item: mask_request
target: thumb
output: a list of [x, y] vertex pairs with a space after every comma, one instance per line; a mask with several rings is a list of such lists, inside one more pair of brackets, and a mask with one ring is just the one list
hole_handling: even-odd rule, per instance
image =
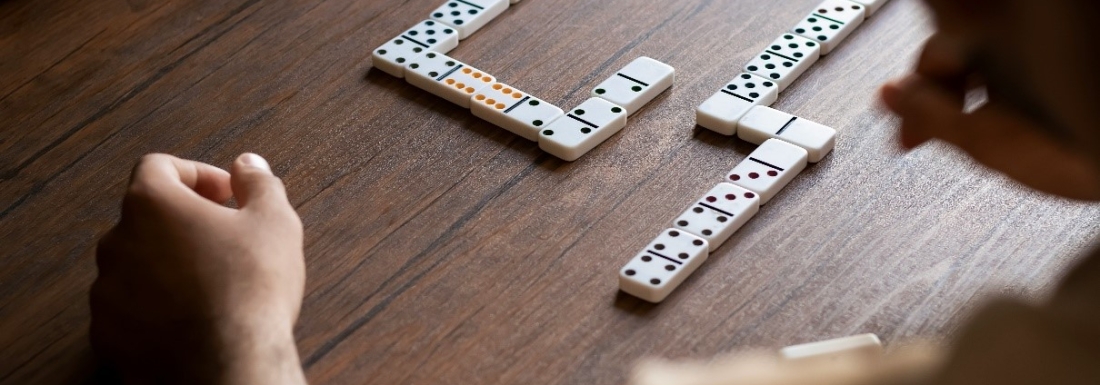
[[251, 153], [246, 153], [239, 156], [234, 162], [231, 168], [231, 187], [239, 205], [242, 210], [252, 209], [265, 210], [286, 208], [290, 206], [283, 183], [278, 177], [274, 176], [267, 161], [258, 155]]

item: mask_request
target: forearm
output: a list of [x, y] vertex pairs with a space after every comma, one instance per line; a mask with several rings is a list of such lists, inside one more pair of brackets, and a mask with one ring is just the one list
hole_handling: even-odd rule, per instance
[[217, 383], [227, 385], [265, 384], [280, 385], [302, 385], [306, 384], [292, 330], [290, 326], [270, 327], [255, 327], [241, 326], [227, 329], [223, 338], [225, 342], [222, 371]]

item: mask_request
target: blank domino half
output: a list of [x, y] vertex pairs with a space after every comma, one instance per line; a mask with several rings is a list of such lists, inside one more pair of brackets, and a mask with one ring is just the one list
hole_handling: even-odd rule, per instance
[[539, 131], [561, 117], [564, 113], [560, 108], [503, 83], [495, 83], [487, 87], [483, 88], [472, 97], [471, 110], [474, 115], [531, 141], [538, 141]]
[[373, 66], [393, 76], [400, 78], [404, 77], [405, 66], [410, 61], [421, 56], [426, 52], [431, 51], [446, 53], [457, 47], [459, 42], [457, 32], [449, 26], [427, 19], [376, 49], [372, 55]]
[[470, 108], [471, 98], [478, 90], [487, 87], [496, 81], [493, 77], [475, 68], [440, 53], [430, 52], [414, 60], [408, 64], [405, 73], [405, 77], [408, 83], [436, 95], [465, 108]]
[[812, 163], [818, 162], [831, 152], [835, 146], [836, 130], [812, 121], [800, 118], [793, 115], [764, 106], [756, 106], [743, 116], [738, 124], [738, 135], [741, 139], [757, 145], [769, 139], [776, 138], [806, 149], [809, 154], [808, 161]]
[[756, 193], [760, 195], [760, 205], [765, 204], [777, 194], [806, 167], [808, 154], [805, 149], [777, 139], [767, 139], [743, 161], [727, 174], [727, 181]]
[[787, 360], [816, 360], [820, 359], [831, 360], [852, 359], [863, 360], [880, 358], [884, 352], [880, 339], [874, 333], [858, 335], [785, 347], [780, 350], [780, 356]]
[[727, 183], [720, 183], [709, 191], [674, 221], [675, 227], [706, 239], [712, 252], [723, 244], [735, 232], [740, 228], [759, 211], [760, 200], [756, 193], [738, 186]]
[[630, 63], [617, 73], [594, 88], [592, 95], [609, 101], [625, 108], [630, 116], [635, 113], [661, 93], [673, 85], [675, 72], [673, 67], [648, 57], [640, 57]]
[[431, 13], [431, 18], [454, 27], [458, 32], [459, 39], [464, 40], [480, 29], [507, 10], [509, 6], [509, 0], [449, 0]]
[[769, 106], [778, 99], [778, 88], [775, 82], [747, 73], [741, 73], [721, 89], [701, 104], [696, 111], [696, 121], [698, 125], [724, 135], [731, 136], [736, 133], [738, 121], [754, 106], [760, 105]]
[[563, 117], [557, 119], [540, 132], [538, 140], [540, 149], [567, 161], [573, 161], [579, 158], [600, 144], [625, 127], [627, 120], [626, 111], [621, 107], [605, 100], [598, 98], [591, 98], [570, 111]]
[[705, 240], [677, 229], [666, 229], [660, 234], [619, 271], [619, 284], [622, 291], [652, 303], [660, 303], [702, 264], [709, 256], [709, 248]]

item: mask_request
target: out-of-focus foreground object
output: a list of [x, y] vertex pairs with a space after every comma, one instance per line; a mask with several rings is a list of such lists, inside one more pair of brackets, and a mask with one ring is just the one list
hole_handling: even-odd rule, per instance
[[899, 347], [884, 355], [876, 357], [855, 355], [843, 360], [787, 359], [765, 350], [753, 350], [737, 352], [711, 360], [688, 360], [674, 361], [659, 359], [646, 359], [639, 362], [631, 375], [630, 385], [871, 385], [875, 384], [892, 385], [915, 384], [923, 382], [936, 372], [944, 356], [944, 351], [938, 346], [925, 343], [914, 343]]

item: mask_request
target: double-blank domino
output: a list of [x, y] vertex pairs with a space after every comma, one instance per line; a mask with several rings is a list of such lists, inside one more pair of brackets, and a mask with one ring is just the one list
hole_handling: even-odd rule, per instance
[[776, 82], [746, 73], [741, 73], [716, 93], [701, 104], [696, 111], [696, 121], [698, 125], [724, 135], [730, 136], [736, 134], [738, 122], [752, 107], [757, 105], [768, 106], [775, 102], [778, 97], [778, 88]]
[[404, 77], [405, 67], [412, 60], [419, 57], [429, 51], [445, 53], [457, 47], [459, 41], [457, 32], [449, 26], [431, 20], [427, 20], [422, 22], [381, 46], [372, 53], [373, 66], [395, 77]]
[[844, 359], [866, 360], [880, 358], [883, 354], [883, 348], [880, 340], [874, 333], [858, 335], [785, 347], [780, 350], [780, 356], [787, 360], [795, 361], [818, 360], [828, 360], [832, 361]]
[[674, 221], [674, 227], [683, 230], [707, 240], [711, 251], [715, 250], [759, 211], [760, 199], [755, 192], [727, 183], [720, 183], [709, 191], [700, 199]]
[[591, 95], [606, 100], [625, 108], [629, 115], [634, 114], [658, 95], [673, 85], [675, 71], [673, 67], [648, 57], [639, 57], [608, 79], [596, 86]]
[[835, 145], [836, 130], [818, 123], [797, 117], [793, 115], [764, 106], [755, 106], [739, 120], [738, 137], [750, 143], [759, 144], [769, 139], [776, 138], [803, 148], [809, 153], [809, 162], [814, 163], [818, 162], [831, 152]]
[[703, 239], [677, 229], [666, 229], [660, 234], [619, 271], [619, 286], [622, 291], [647, 301], [657, 303], [662, 301], [702, 264], [709, 256], [707, 241]]
[[568, 161], [574, 161], [625, 127], [627, 120], [627, 113], [622, 107], [599, 98], [591, 98], [570, 111], [563, 117], [557, 119], [540, 132], [538, 140], [541, 149], [561, 159]]
[[814, 64], [818, 61], [821, 55], [821, 45], [807, 38], [788, 33], [783, 35], [769, 45], [767, 49], [749, 62], [746, 66], [746, 71], [776, 82], [779, 86], [780, 93], [784, 90]]
[[475, 32], [500, 15], [509, 7], [509, 0], [449, 0], [431, 13], [431, 18], [454, 27], [458, 32], [459, 39], [464, 40]]
[[539, 131], [561, 117], [564, 113], [560, 108], [503, 83], [495, 83], [487, 87], [483, 88], [472, 97], [471, 110], [474, 115], [529, 140], [538, 141]]
[[727, 174], [727, 181], [760, 195], [760, 205], [766, 204], [771, 199], [807, 166], [808, 155], [805, 149], [776, 139], [769, 139], [764, 142], [745, 159]]
[[864, 5], [846, 0], [825, 0], [809, 15], [796, 25], [792, 31], [802, 36], [818, 41], [821, 45], [821, 55], [826, 55], [830, 52], [853, 32], [864, 20], [867, 14]]
[[430, 52], [408, 63], [405, 73], [406, 81], [415, 86], [445, 99], [465, 108], [470, 108], [471, 98], [479, 90], [486, 87], [495, 82], [493, 77], [477, 69], [437, 52]]

